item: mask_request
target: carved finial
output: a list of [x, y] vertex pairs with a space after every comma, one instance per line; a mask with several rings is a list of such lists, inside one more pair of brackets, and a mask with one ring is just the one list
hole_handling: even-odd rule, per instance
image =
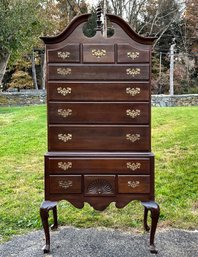
[[97, 29], [95, 30], [100, 31], [102, 30], [102, 25], [101, 27], [102, 22], [101, 19], [102, 9], [100, 5], [98, 5], [97, 10]]

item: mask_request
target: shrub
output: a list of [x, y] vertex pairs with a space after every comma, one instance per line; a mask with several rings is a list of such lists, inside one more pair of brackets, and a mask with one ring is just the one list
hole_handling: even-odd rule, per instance
[[12, 75], [12, 78], [10, 83], [8, 84], [10, 88], [17, 88], [19, 92], [21, 88], [25, 89], [29, 89], [33, 88], [33, 82], [31, 77], [27, 72], [23, 71], [16, 70]]

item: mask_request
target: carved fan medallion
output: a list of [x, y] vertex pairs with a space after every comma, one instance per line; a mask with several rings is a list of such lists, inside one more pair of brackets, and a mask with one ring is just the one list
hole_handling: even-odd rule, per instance
[[101, 195], [110, 194], [114, 194], [114, 191], [112, 185], [107, 181], [103, 179], [95, 179], [97, 180], [93, 180], [87, 187], [86, 193], [89, 194], [96, 194]]

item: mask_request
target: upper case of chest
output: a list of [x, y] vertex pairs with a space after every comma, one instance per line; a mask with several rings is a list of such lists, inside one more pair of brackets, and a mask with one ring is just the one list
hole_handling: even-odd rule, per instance
[[86, 37], [83, 33], [83, 27], [89, 15], [83, 15], [71, 24], [63, 33], [56, 37], [44, 39], [46, 44], [47, 68], [46, 75], [48, 98], [48, 119], [49, 125], [48, 132], [48, 150], [51, 151], [84, 151], [88, 150], [99, 151], [105, 150], [110, 151], [116, 150], [117, 151], [150, 151], [150, 55], [152, 39], [146, 39], [141, 37], [131, 30], [127, 24], [123, 25], [123, 21], [118, 17], [112, 15], [108, 15], [114, 28], [114, 35], [105, 39], [99, 30], [94, 37], [90, 38]]

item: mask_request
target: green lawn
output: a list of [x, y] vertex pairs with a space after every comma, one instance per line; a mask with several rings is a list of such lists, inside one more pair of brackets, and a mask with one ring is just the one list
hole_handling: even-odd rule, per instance
[[[1, 144], [0, 151], [0, 241], [7, 239], [12, 235], [23, 233], [29, 230], [41, 228], [41, 224], [39, 214], [39, 208], [40, 204], [43, 199], [43, 156], [46, 151], [46, 106], [32, 106], [30, 107], [13, 107], [0, 109], [0, 140]], [[174, 108], [153, 108], [152, 113], [153, 122], [152, 139], [153, 151], [156, 156], [156, 201], [161, 205], [161, 213], [159, 226], [164, 227], [169, 226], [188, 229], [198, 228], [198, 113], [198, 107], [176, 107]], [[137, 202], [133, 202], [123, 209], [116, 209], [113, 203], [103, 212], [94, 211], [87, 203], [82, 210], [78, 210], [66, 202], [59, 203], [59, 223], [63, 225], [72, 225], [80, 227], [101, 226], [125, 229], [130, 228], [134, 228], [138, 230], [142, 230], [142, 225], [143, 207]]]

